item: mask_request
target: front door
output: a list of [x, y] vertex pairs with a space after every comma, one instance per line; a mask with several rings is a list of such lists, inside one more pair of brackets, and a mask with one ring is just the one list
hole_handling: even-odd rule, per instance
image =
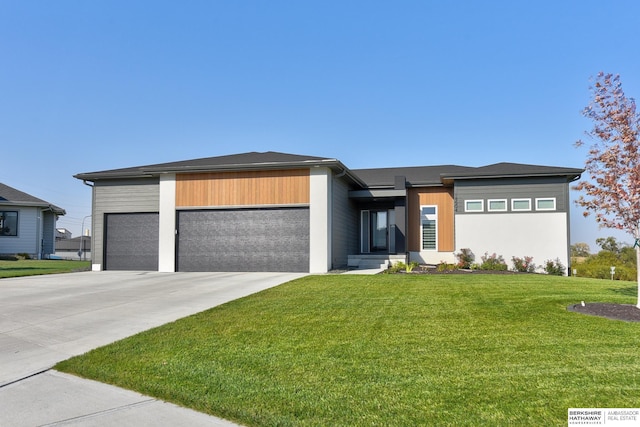
[[361, 213], [361, 253], [382, 252], [390, 253], [395, 250], [393, 230], [395, 226], [394, 221], [394, 210], [363, 210]]
[[371, 227], [370, 231], [371, 235], [371, 252], [382, 251], [388, 251], [388, 217], [386, 209], [385, 211], [370, 211], [371, 221], [370, 220]]

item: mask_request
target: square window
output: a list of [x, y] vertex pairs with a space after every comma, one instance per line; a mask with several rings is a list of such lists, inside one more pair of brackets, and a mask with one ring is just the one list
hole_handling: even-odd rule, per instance
[[488, 200], [488, 210], [491, 211], [507, 211], [507, 203], [506, 199], [502, 199], [500, 200]]
[[556, 199], [554, 198], [537, 198], [536, 201], [536, 210], [556, 210]]
[[531, 209], [531, 199], [512, 199], [511, 202], [511, 207], [512, 211], [530, 211]]
[[0, 211], [0, 236], [17, 236], [18, 226], [18, 211]]
[[480, 212], [484, 211], [484, 201], [482, 200], [465, 200], [465, 212]]

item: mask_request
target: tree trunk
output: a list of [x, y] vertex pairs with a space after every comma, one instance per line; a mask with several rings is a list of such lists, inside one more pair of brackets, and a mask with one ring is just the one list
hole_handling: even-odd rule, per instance
[[636, 238], [636, 243], [634, 243], [634, 244], [636, 251], [636, 261], [637, 277], [638, 287], [637, 304], [636, 304], [639, 309], [640, 307], [640, 245], [637, 244], [638, 240]]

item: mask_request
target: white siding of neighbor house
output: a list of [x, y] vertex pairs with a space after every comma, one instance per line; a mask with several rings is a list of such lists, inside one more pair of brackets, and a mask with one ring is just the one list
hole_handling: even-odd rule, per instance
[[41, 220], [39, 217], [40, 208], [34, 207], [3, 207], [2, 210], [18, 211], [18, 236], [0, 236], [0, 253], [5, 254], [11, 254], [26, 253], [33, 257], [39, 257], [39, 240], [38, 236], [41, 225]]
[[92, 228], [93, 232], [92, 247], [93, 270], [102, 270], [103, 266], [104, 216], [109, 213], [138, 213], [159, 212], [159, 178], [140, 178], [142, 179], [119, 180], [96, 180], [93, 190], [93, 205]]
[[554, 260], [558, 258], [567, 269], [569, 265], [567, 250], [569, 244], [567, 228], [567, 212], [532, 212], [530, 213], [491, 213], [468, 215], [459, 214], [455, 216], [456, 238], [456, 251], [468, 247], [475, 255], [475, 262], [480, 263], [484, 253], [502, 255], [507, 264], [512, 269], [512, 257], [520, 257], [531, 256], [536, 265], [543, 266], [546, 260]]

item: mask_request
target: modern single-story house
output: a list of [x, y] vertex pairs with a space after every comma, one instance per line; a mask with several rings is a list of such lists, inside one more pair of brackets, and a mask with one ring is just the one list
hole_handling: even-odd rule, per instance
[[31, 258], [40, 259], [47, 258], [55, 252], [56, 222], [59, 216], [65, 215], [65, 210], [45, 201], [4, 184], [0, 183], [0, 255], [28, 254]]
[[215, 271], [290, 271], [320, 273], [340, 268], [396, 259], [426, 263], [456, 262], [455, 254], [463, 248], [470, 248], [478, 260], [485, 253], [502, 255], [509, 264], [512, 257], [532, 256], [537, 264], [556, 259], [569, 267], [569, 183], [579, 178], [583, 169], [506, 163], [477, 167], [448, 165], [350, 170], [337, 159], [275, 152], [251, 152], [239, 154], [79, 174], [74, 176], [93, 188], [92, 223], [92, 257], [94, 270]]

